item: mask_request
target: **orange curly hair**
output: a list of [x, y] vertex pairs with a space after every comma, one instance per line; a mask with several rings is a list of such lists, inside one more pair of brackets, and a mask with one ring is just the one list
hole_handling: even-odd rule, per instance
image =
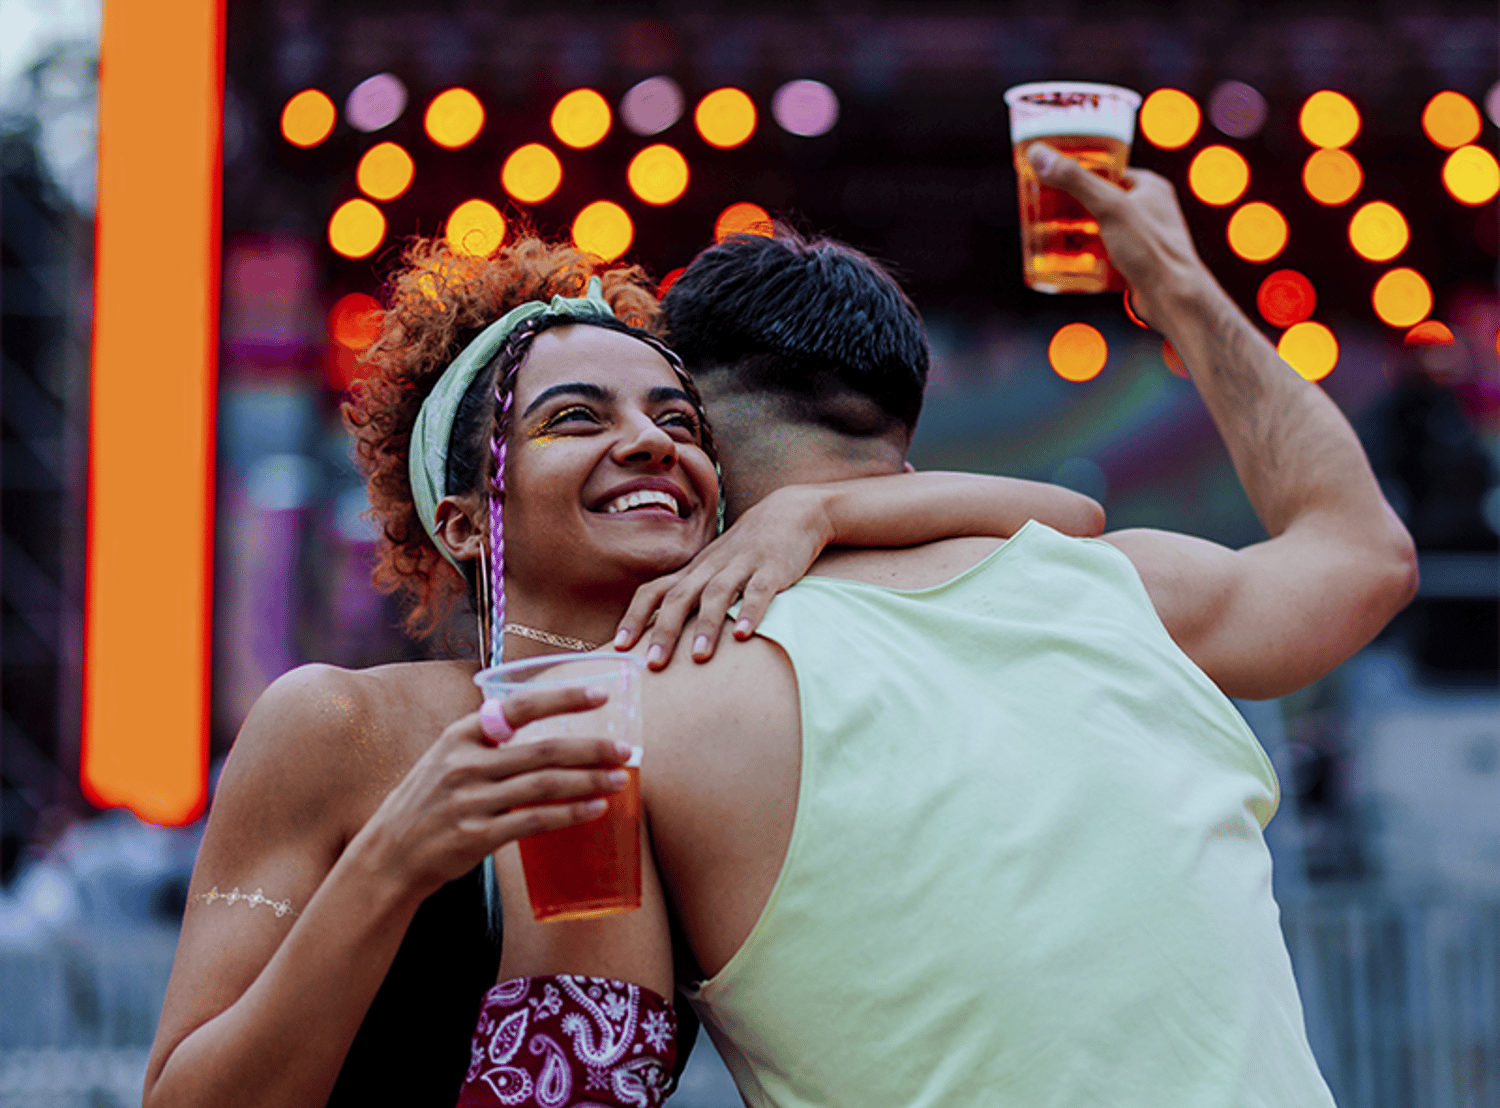
[[584, 295], [590, 276], [600, 276], [604, 295], [620, 321], [659, 334], [660, 309], [646, 273], [638, 265], [606, 269], [595, 258], [567, 245], [549, 243], [527, 234], [483, 257], [457, 253], [442, 239], [415, 239], [405, 248], [402, 266], [386, 284], [387, 303], [379, 336], [365, 355], [368, 374], [355, 383], [341, 413], [354, 438], [356, 460], [366, 480], [372, 515], [381, 527], [383, 539], [373, 579], [384, 592], [404, 592], [412, 605], [404, 623], [409, 632], [423, 637], [439, 627], [467, 587], [459, 573], [442, 557], [421, 524], [414, 505], [408, 470], [409, 436], [421, 405], [451, 361], [483, 328], [523, 302]]

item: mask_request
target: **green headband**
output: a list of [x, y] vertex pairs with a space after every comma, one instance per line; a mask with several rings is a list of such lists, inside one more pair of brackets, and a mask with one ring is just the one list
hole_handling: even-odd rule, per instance
[[453, 427], [462, 399], [478, 373], [495, 355], [521, 323], [540, 317], [558, 317], [576, 321], [615, 320], [614, 312], [604, 298], [598, 276], [591, 277], [584, 298], [553, 297], [550, 302], [532, 301], [518, 306], [484, 329], [450, 364], [422, 404], [412, 429], [409, 447], [409, 476], [415, 506], [421, 523], [439, 551], [458, 569], [458, 564], [436, 534], [435, 508], [445, 493], [445, 477]]

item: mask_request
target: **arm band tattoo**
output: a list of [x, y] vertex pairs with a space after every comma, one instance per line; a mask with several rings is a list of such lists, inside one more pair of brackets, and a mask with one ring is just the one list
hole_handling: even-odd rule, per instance
[[194, 895], [191, 899], [210, 905], [217, 901], [222, 901], [228, 904], [244, 903], [251, 907], [267, 906], [273, 910], [278, 919], [288, 915], [295, 917], [299, 914], [290, 907], [290, 902], [286, 899], [275, 901], [265, 896], [262, 889], [258, 888], [252, 893], [242, 893], [237, 886], [227, 893], [221, 892], [215, 884], [208, 892]]

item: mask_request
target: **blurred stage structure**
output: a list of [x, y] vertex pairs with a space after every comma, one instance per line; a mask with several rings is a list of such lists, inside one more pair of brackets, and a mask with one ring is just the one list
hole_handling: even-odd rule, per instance
[[[1261, 534], [1191, 386], [1170, 372], [1159, 339], [1128, 321], [1118, 297], [1046, 298], [1021, 284], [1015, 186], [1001, 90], [1023, 80], [1065, 76], [1188, 93], [1191, 107], [1165, 96], [1131, 159], [1174, 180], [1206, 261], [1273, 338], [1318, 323], [1338, 342], [1324, 385], [1359, 428], [1390, 499], [1417, 538], [1424, 577], [1420, 597], [1372, 647], [1317, 686], [1277, 703], [1241, 706], [1277, 764], [1285, 799], [1270, 832], [1286, 929], [1316, 1051], [1342, 1108], [1500, 1108], [1500, 555], [1500, 366], [1496, 203], [1477, 153], [1444, 178], [1460, 150], [1496, 150], [1497, 15], [1491, 2], [1348, 5], [1021, 4], [682, 7], [244, 0], [228, 7], [212, 758], [221, 759], [249, 705], [276, 675], [306, 660], [363, 665], [417, 655], [367, 576], [374, 542], [337, 413], [402, 238], [460, 227], [473, 243], [528, 222], [547, 235], [583, 234], [578, 216], [594, 204], [596, 242], [667, 279], [746, 204], [851, 242], [894, 265], [930, 324], [935, 371], [913, 461], [1056, 480], [1102, 499], [1114, 526], [1165, 526], [1240, 545]], [[0, 1106], [133, 1103], [161, 996], [198, 829], [149, 828], [122, 811], [95, 815], [77, 788], [93, 195], [92, 110], [97, 36], [86, 31], [42, 43], [0, 90], [3, 348], [3, 736], [0, 741]], [[1109, 352], [1096, 377], [1068, 381], [1048, 364], [1052, 336], [1072, 322], [1095, 328]], [[1287, 229], [1279, 251], [1230, 245], [1230, 223], [1251, 203], [1274, 207]], [[1309, 132], [1304, 110], [1318, 90], [1339, 91], [1358, 113], [1353, 136]], [[704, 96], [741, 89], [756, 113], [747, 135], [733, 97], [700, 129]], [[1422, 285], [1377, 304], [1376, 285], [1394, 269], [1417, 273]], [[708, 1076], [673, 1102], [683, 1108], [725, 1102]], [[1314, 198], [1313, 160], [1355, 191]], [[160, 512], [142, 475], [141, 541]], [[1377, 232], [1363, 253], [1349, 232], [1357, 211]], [[553, 119], [567, 92], [595, 89], [608, 121], [586, 97]]]

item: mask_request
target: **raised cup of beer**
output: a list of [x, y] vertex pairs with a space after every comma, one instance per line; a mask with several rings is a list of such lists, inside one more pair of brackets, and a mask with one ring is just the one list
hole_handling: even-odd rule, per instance
[[1041, 184], [1025, 155], [1029, 147], [1040, 140], [1116, 184], [1122, 183], [1141, 97], [1132, 90], [1104, 84], [1062, 81], [1029, 83], [1006, 90], [1019, 192], [1024, 280], [1030, 288], [1047, 293], [1098, 292], [1125, 287], [1109, 263], [1093, 216], [1067, 193]]
[[608, 699], [595, 709], [546, 717], [520, 728], [510, 741], [517, 742], [564, 736], [610, 739], [633, 747], [633, 755], [624, 767], [629, 779], [625, 788], [608, 796], [606, 813], [592, 821], [525, 837], [517, 843], [533, 917], [542, 922], [594, 918], [638, 909], [641, 901], [640, 765], [642, 760], [640, 690], [644, 659], [634, 654], [550, 654], [485, 669], [474, 678], [488, 702], [527, 690], [581, 688], [601, 690]]

